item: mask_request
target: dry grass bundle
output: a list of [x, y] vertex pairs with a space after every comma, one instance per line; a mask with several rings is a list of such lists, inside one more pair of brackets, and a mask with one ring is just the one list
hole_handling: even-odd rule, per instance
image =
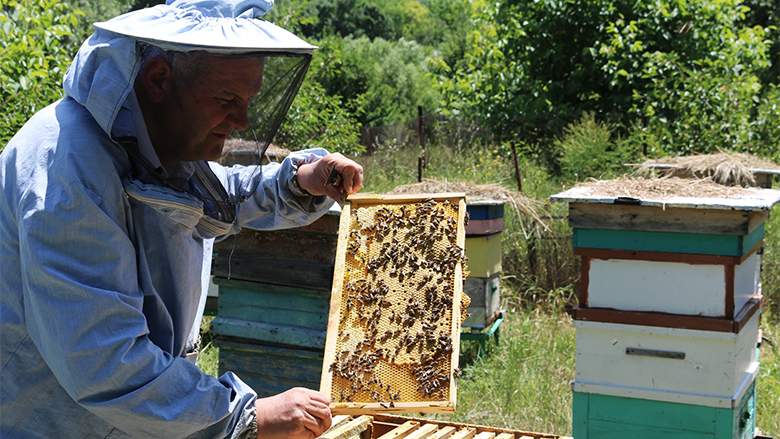
[[730, 186], [756, 186], [755, 173], [759, 170], [780, 171], [780, 165], [764, 159], [745, 153], [721, 152], [720, 153], [664, 158], [649, 160], [638, 166], [637, 174], [643, 176], [654, 176], [658, 174], [669, 177], [671, 176], [685, 178], [708, 178], [717, 183]]
[[398, 186], [389, 193], [397, 194], [453, 192], [461, 192], [466, 193], [466, 199], [467, 203], [484, 200], [494, 200], [506, 202], [518, 216], [527, 216], [547, 230], [547, 226], [542, 219], [544, 212], [544, 204], [537, 200], [526, 196], [521, 193], [507, 189], [497, 184], [475, 184], [463, 182], [453, 182], [444, 180], [426, 179], [422, 182]]
[[624, 176], [619, 178], [610, 180], [599, 180], [581, 183], [578, 187], [587, 188], [591, 195], [614, 197], [626, 197], [640, 199], [653, 199], [662, 200], [677, 197], [691, 197], [704, 198], [708, 197], [727, 198], [737, 198], [751, 195], [755, 192], [750, 189], [723, 185], [716, 183], [710, 179], [687, 179], [676, 177], [650, 178], [641, 178], [629, 176]]

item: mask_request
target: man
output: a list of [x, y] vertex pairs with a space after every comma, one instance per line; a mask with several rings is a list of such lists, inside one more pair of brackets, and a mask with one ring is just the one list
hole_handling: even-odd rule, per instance
[[[85, 42], [64, 79], [65, 98], [40, 111], [14, 136], [0, 156], [0, 437], [263, 437], [315, 437], [330, 426], [329, 397], [300, 387], [262, 400], [231, 372], [217, 379], [206, 375], [184, 357], [194, 343], [189, 338], [199, 303], [203, 240], [235, 233], [242, 224], [267, 229], [308, 224], [325, 212], [335, 199], [361, 189], [363, 168], [349, 159], [317, 149], [294, 153], [280, 165], [225, 168], [205, 161], [217, 159], [230, 132], [249, 128], [248, 104], [262, 88], [263, 71], [277, 49], [296, 54], [311, 47], [285, 31], [258, 19], [271, 5], [261, 0], [177, 0], [170, 4], [131, 13], [105, 23]], [[334, 185], [332, 175], [340, 175], [340, 186]]]

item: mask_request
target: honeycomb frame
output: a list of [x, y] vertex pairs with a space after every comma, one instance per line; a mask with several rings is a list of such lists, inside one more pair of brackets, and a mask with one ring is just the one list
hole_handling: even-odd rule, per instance
[[[420, 205], [430, 200], [440, 203], [447, 202], [456, 217], [454, 243], [461, 249], [465, 249], [465, 228], [466, 206], [464, 193], [438, 193], [430, 194], [377, 195], [373, 194], [355, 194], [348, 198], [341, 212], [332, 291], [322, 372], [320, 391], [331, 397], [331, 411], [335, 414], [352, 414], [400, 412], [454, 412], [457, 398], [457, 385], [460, 338], [461, 306], [464, 267], [463, 260], [456, 263], [451, 281], [453, 295], [450, 309], [446, 310], [446, 329], [451, 344], [446, 391], [418, 398], [401, 398], [393, 400], [344, 400], [336, 390], [344, 388], [344, 378], [338, 377], [332, 368], [339, 355], [338, 347], [344, 344], [342, 329], [346, 332], [355, 326], [349, 328], [351, 311], [347, 311], [349, 291], [346, 280], [349, 275], [348, 252], [351, 238], [350, 234], [362, 208], [388, 207], [398, 209], [399, 205]], [[406, 336], [408, 331], [397, 332], [389, 338], [387, 343], [397, 343], [400, 336]], [[420, 380], [409, 383], [409, 377], [405, 377], [402, 387], [419, 386]], [[443, 335], [445, 325], [438, 328]], [[417, 396], [424, 394], [417, 387]], [[448, 298], [449, 293], [447, 284], [445, 292]], [[424, 363], [420, 361], [417, 366], [422, 367]], [[387, 393], [391, 392], [388, 384]], [[453, 237], [448, 235], [451, 243]], [[415, 355], [413, 348], [411, 355]]]

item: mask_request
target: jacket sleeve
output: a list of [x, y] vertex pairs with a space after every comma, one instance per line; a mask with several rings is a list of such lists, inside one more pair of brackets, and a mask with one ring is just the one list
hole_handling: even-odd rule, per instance
[[255, 393], [231, 373], [217, 379], [205, 374], [184, 358], [170, 356], [151, 341], [143, 310], [144, 298], [137, 281], [136, 250], [128, 236], [127, 207], [104, 199], [80, 181], [61, 181], [57, 184], [43, 182], [41, 189], [24, 194], [19, 203], [18, 225], [22, 267], [24, 308], [27, 330], [42, 357], [60, 384], [74, 401], [112, 425], [133, 437], [231, 437], [240, 435], [254, 417]]
[[225, 167], [211, 162], [212, 169], [227, 189], [230, 196], [241, 199], [243, 194], [248, 196], [239, 207], [238, 225], [259, 230], [282, 229], [302, 226], [313, 222], [327, 212], [335, 201], [325, 196], [314, 197], [302, 193], [293, 186], [292, 181], [294, 170], [300, 164], [312, 162], [327, 155], [327, 151], [319, 148], [293, 152], [280, 163], [271, 163], [261, 167], [236, 165], [231, 167]]

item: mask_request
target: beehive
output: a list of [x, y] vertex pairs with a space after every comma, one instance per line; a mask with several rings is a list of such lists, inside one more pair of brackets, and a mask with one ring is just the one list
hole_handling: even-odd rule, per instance
[[724, 439], [752, 439], [755, 425], [754, 391], [759, 363], [756, 347], [758, 341], [761, 297], [759, 278], [765, 221], [772, 206], [780, 200], [780, 191], [727, 187], [704, 181], [688, 181], [671, 178], [655, 180], [627, 179], [587, 183], [552, 197], [556, 200], [568, 201], [574, 251], [582, 259], [577, 308], [573, 310], [576, 332], [576, 375], [573, 384], [573, 431], [576, 439], [632, 436], [636, 438], [674, 437]]
[[464, 228], [465, 208], [464, 194], [424, 194], [420, 195], [377, 196], [368, 195], [352, 196], [342, 210], [321, 385], [321, 391], [331, 396], [333, 413], [351, 413], [371, 411], [454, 411], [456, 396], [455, 378], [458, 362], [465, 232]]

